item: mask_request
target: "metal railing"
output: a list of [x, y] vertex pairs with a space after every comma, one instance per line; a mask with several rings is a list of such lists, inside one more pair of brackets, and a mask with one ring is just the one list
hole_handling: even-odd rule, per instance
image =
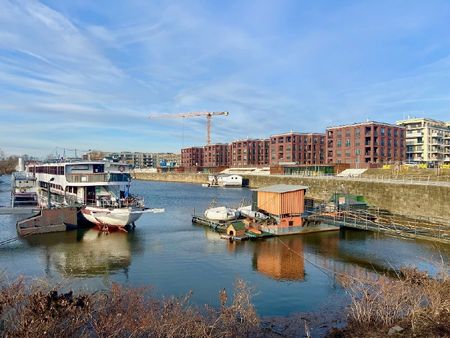
[[103, 182], [108, 182], [108, 175], [105, 173], [95, 173], [93, 174], [66, 174], [66, 180], [71, 183], [84, 183]]
[[92, 173], [90, 174], [66, 174], [66, 178], [68, 182], [73, 183], [96, 183], [117, 182], [128, 182], [130, 179], [130, 174], [126, 173]]

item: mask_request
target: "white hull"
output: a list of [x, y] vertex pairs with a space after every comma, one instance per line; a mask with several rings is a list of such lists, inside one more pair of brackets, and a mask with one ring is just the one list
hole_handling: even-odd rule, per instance
[[242, 187], [242, 182], [221, 182], [223, 183], [220, 183], [218, 184], [224, 187]]
[[210, 220], [221, 221], [227, 221], [235, 219], [239, 217], [239, 212], [235, 209], [228, 208], [224, 207], [217, 207], [215, 208], [211, 208], [206, 210], [204, 214], [206, 218]]
[[82, 209], [82, 213], [85, 219], [94, 224], [100, 225], [104, 225], [121, 228], [131, 224], [138, 220], [144, 211], [140, 209], [134, 209], [130, 207], [126, 208], [117, 208], [113, 209], [94, 207], [88, 206]]
[[238, 212], [239, 211], [241, 215], [252, 218], [260, 219], [264, 220], [269, 218], [268, 216], [263, 213], [251, 210], [251, 206], [252, 205], [238, 208]]
[[209, 183], [211, 186], [230, 187], [242, 187], [243, 181], [243, 180], [242, 176], [236, 175], [210, 175], [208, 178]]

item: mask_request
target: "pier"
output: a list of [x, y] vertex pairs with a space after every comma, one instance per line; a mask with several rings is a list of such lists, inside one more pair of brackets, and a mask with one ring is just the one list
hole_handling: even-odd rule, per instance
[[442, 219], [435, 218], [409, 219], [402, 216], [394, 215], [378, 210], [347, 210], [328, 213], [324, 212], [316, 212], [306, 218], [310, 221], [317, 221], [336, 226], [383, 233], [400, 237], [409, 238], [414, 238], [428, 240], [433, 240], [445, 243], [450, 244], [450, 226], [449, 222]]
[[35, 207], [13, 207], [15, 208], [9, 207], [0, 207], [0, 215], [16, 214], [17, 215], [27, 214], [31, 214], [39, 212], [39, 208]]

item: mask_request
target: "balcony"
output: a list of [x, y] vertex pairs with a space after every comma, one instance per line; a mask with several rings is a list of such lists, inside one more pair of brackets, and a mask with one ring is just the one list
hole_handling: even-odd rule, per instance
[[423, 133], [421, 132], [412, 132], [410, 133], [406, 133], [406, 138], [412, 138], [423, 137]]

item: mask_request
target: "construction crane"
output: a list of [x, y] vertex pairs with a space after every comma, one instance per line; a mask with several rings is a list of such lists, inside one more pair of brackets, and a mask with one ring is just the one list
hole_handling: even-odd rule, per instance
[[224, 116], [228, 116], [230, 112], [190, 112], [190, 113], [168, 114], [152, 114], [148, 117], [151, 119], [155, 119], [176, 118], [190, 118], [202, 116], [206, 116], [207, 122], [207, 145], [211, 144], [211, 121], [213, 116], [223, 115]]

